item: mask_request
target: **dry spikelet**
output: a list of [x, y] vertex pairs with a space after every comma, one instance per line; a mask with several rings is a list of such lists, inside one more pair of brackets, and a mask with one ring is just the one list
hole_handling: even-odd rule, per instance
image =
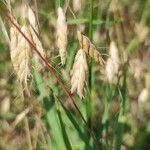
[[[28, 6], [28, 10], [27, 13], [28, 11], [27, 15], [28, 21], [29, 19], [30, 27], [29, 28], [32, 36], [33, 42], [34, 43], [36, 47], [39, 51], [43, 57], [45, 57], [45, 53], [41, 42], [39, 39], [37, 34], [39, 34], [38, 27], [38, 25], [35, 14], [31, 8], [29, 7]], [[35, 57], [38, 59], [39, 59], [39, 57]]]
[[83, 97], [83, 93], [86, 81], [88, 69], [86, 57], [86, 54], [85, 53], [81, 48], [77, 53], [75, 58], [71, 74], [71, 93], [73, 93], [76, 89], [77, 91], [77, 93], [81, 99]]
[[[45, 53], [41, 42], [35, 32], [32, 28], [29, 28], [31, 33], [33, 42], [35, 45], [37, 49], [43, 57], [45, 57]], [[39, 59], [39, 57], [36, 58]]]
[[67, 27], [66, 18], [64, 13], [61, 7], [59, 7], [57, 11], [58, 17], [57, 22], [57, 26], [56, 30], [57, 28], [57, 34], [56, 32], [57, 36], [57, 45], [59, 49], [59, 52], [61, 60], [62, 65], [64, 65], [66, 61], [67, 57], [67, 49], [66, 51], [67, 43]]
[[81, 47], [85, 52], [85, 53], [95, 60], [95, 61], [101, 65], [105, 64], [104, 63], [104, 61], [101, 55], [96, 48], [85, 35], [84, 35], [79, 31], [77, 31], [78, 39]]
[[[10, 32], [10, 41], [11, 39], [10, 46], [10, 53], [13, 66], [16, 73], [20, 82], [22, 83], [25, 89], [27, 89], [28, 81], [28, 80], [31, 75], [31, 63], [32, 53], [31, 48], [29, 44], [23, 36], [13, 27], [11, 27]], [[21, 30], [27, 37], [27, 38], [31, 40], [31, 37], [30, 32], [26, 26], [24, 26], [26, 25], [22, 26]]]
[[110, 44], [110, 49], [109, 54], [110, 52], [110, 58], [108, 58], [106, 65], [106, 72], [108, 80], [110, 83], [116, 83], [116, 78], [118, 74], [119, 68], [119, 56], [117, 47], [115, 43], [115, 42], [112, 41]]
[[38, 25], [36, 17], [34, 12], [28, 5], [27, 10], [27, 17], [29, 21], [32, 28], [38, 33], [39, 33], [38, 30]]

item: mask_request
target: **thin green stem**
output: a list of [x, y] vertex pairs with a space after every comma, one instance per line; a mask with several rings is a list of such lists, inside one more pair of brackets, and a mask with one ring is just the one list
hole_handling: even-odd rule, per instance
[[[92, 68], [92, 60], [90, 60], [88, 65], [89, 71], [88, 83], [89, 85], [89, 91], [87, 99], [86, 111], [87, 115], [87, 120], [89, 128], [92, 128], [91, 120], [92, 116], [93, 108], [93, 85], [92, 87], [93, 83], [93, 77], [92, 73], [93, 75]], [[92, 43], [93, 37], [93, 0], [89, 0], [89, 38], [91, 41]], [[90, 137], [91, 138], [89, 134], [87, 134], [88, 138], [89, 142], [90, 141]], [[87, 149], [86, 145], [85, 148], [86, 149]]]
[[118, 89], [121, 101], [121, 105], [119, 114], [118, 119], [117, 131], [116, 135], [115, 148], [116, 150], [120, 150], [121, 148], [123, 138], [124, 130], [125, 121], [126, 115], [125, 117], [126, 104], [126, 100], [127, 92], [126, 81], [127, 71], [127, 67], [125, 63], [124, 70], [124, 75], [123, 84], [121, 88], [120, 90], [120, 88]]

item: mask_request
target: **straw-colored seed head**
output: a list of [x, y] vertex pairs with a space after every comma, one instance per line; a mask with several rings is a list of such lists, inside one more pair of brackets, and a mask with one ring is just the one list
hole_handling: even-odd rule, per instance
[[[30, 27], [31, 28], [29, 28], [32, 36], [32, 40], [35, 45], [35, 46], [42, 56], [45, 57], [45, 52], [43, 48], [42, 44], [34, 30]], [[39, 57], [36, 58], [39, 59]]]
[[[37, 19], [36, 18], [35, 14], [32, 9], [28, 6], [28, 10], [27, 13], [28, 11], [27, 15], [28, 21], [29, 19], [30, 27], [29, 28], [32, 36], [32, 40], [35, 45], [37, 49], [38, 51], [39, 49], [39, 51], [43, 57], [45, 57], [45, 53], [41, 42], [39, 39], [37, 34], [39, 34], [38, 27]], [[36, 58], [39, 59], [39, 57]]]
[[67, 27], [66, 18], [64, 13], [61, 7], [59, 7], [57, 11], [58, 15], [57, 24], [57, 45], [59, 49], [59, 52], [61, 60], [62, 65], [64, 65], [66, 61], [67, 57], [67, 49], [66, 51], [67, 43]]
[[118, 73], [119, 69], [119, 57], [118, 50], [115, 43], [113, 42], [111, 42], [110, 45], [110, 49], [109, 54], [110, 52], [110, 58], [108, 58], [106, 65], [106, 72], [108, 80], [110, 83], [116, 83]]
[[[10, 51], [12, 63], [14, 67], [14, 69], [17, 74], [18, 78], [20, 81], [24, 86], [24, 88], [27, 88], [27, 83], [28, 79], [31, 75], [31, 63], [32, 53], [31, 48], [29, 44], [23, 36], [13, 27], [11, 27], [10, 32], [11, 41], [10, 45], [11, 53]], [[30, 32], [26, 26], [23, 26], [21, 29], [21, 30], [26, 36], [30, 41], [31, 39], [32, 41]]]
[[83, 97], [83, 93], [87, 77], [88, 68], [87, 63], [86, 56], [85, 52], [81, 49], [77, 52], [74, 62], [73, 67], [71, 74], [71, 93], [73, 93], [76, 89], [77, 91], [77, 93], [81, 99]]
[[95, 44], [92, 44], [88, 38], [79, 31], [77, 31], [78, 39], [81, 47], [85, 52], [85, 53], [95, 60], [95, 61], [101, 65], [105, 64], [104, 63], [104, 61], [101, 55], [98, 51], [94, 45]]

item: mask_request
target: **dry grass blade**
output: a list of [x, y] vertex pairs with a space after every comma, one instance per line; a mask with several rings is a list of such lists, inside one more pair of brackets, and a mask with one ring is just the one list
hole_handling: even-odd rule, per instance
[[87, 77], [88, 68], [86, 59], [86, 55], [84, 51], [81, 49], [77, 52], [73, 66], [73, 68], [71, 74], [72, 78], [71, 76], [71, 93], [73, 93], [76, 89], [77, 91], [77, 93], [81, 99], [83, 96], [83, 92], [85, 85]]

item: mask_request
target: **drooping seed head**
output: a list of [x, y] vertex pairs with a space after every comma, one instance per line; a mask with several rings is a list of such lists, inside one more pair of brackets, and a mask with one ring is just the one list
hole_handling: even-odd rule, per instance
[[85, 53], [81, 48], [77, 53], [75, 57], [75, 58], [71, 74], [71, 93], [74, 93], [72, 92], [77, 91], [77, 93], [81, 99], [83, 96], [83, 92], [84, 90], [87, 77], [88, 68], [87, 64], [86, 55]]

